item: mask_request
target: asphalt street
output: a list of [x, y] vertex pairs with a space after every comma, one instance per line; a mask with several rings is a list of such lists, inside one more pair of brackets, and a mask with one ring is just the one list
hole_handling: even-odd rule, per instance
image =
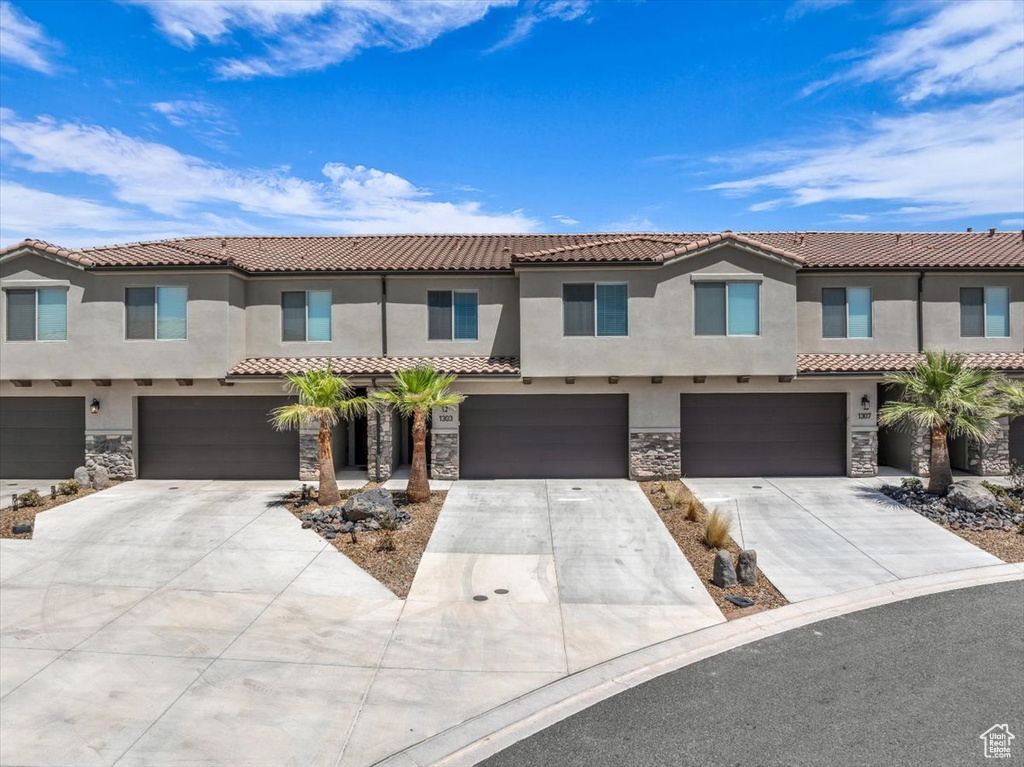
[[[539, 765], [594, 767], [710, 765], [922, 765], [927, 767], [1024, 763], [1024, 582], [1019, 581], [936, 594], [834, 618], [723, 653], [620, 694], [512, 746], [482, 763], [487, 767], [535, 767]], [[982, 732], [1004, 722], [1015, 736], [1009, 759], [985, 759]]]

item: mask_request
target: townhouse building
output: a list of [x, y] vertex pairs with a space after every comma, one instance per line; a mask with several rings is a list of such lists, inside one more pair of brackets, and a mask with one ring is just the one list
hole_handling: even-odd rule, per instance
[[[878, 428], [877, 411], [891, 393], [881, 383], [886, 372], [912, 367], [927, 349], [968, 353], [970, 363], [1024, 377], [1024, 232], [974, 233], [792, 232], [633, 234], [429, 235], [190, 238], [73, 250], [33, 239], [0, 251], [0, 475], [27, 478], [68, 477], [78, 465], [106, 465], [114, 476], [152, 478], [316, 478], [315, 434], [276, 432], [268, 425], [268, 411], [287, 400], [281, 376], [328, 363], [365, 392], [388, 385], [393, 370], [425, 362], [456, 375], [465, 403], [434, 415], [430, 430], [430, 472], [436, 478], [874, 475], [884, 465], [924, 475], [930, 448], [926, 434]], [[337, 467], [382, 480], [411, 457], [409, 424], [392, 412], [375, 412], [335, 430]], [[1016, 419], [985, 444], [960, 439], [950, 446], [955, 468], [985, 474], [1006, 473], [1011, 457], [1024, 462], [1024, 419]]]

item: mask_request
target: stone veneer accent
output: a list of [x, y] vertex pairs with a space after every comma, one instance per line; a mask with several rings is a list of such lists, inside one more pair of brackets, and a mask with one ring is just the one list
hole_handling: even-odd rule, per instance
[[437, 480], [457, 480], [459, 476], [459, 433], [452, 431], [432, 431], [431, 436], [431, 463], [430, 470], [431, 478]]
[[679, 431], [636, 431], [630, 433], [629, 449], [630, 453], [630, 478], [636, 480], [677, 479], [680, 475], [681, 447], [681, 436]]
[[911, 434], [911, 473], [920, 477], [927, 477], [930, 473], [931, 445], [931, 430], [926, 427], [921, 427]]
[[1009, 443], [1009, 422], [1000, 422], [989, 441], [985, 443], [981, 443], [973, 439], [968, 440], [968, 460], [971, 472], [979, 475], [1004, 476], [1009, 474], [1010, 466]]
[[878, 469], [878, 433], [876, 429], [859, 429], [850, 431], [850, 468], [849, 477], [869, 477], [877, 475]]
[[85, 434], [85, 466], [91, 477], [99, 465], [105, 467], [111, 479], [128, 480], [135, 478], [133, 447], [133, 438], [131, 434], [117, 434], [113, 435], [97, 434]]
[[319, 477], [318, 432], [299, 432], [299, 475], [301, 480], [308, 481], [317, 481]]
[[[369, 415], [367, 421], [367, 443], [368, 477], [370, 481], [385, 481], [390, 478], [393, 470], [393, 458], [394, 454], [393, 439], [393, 415], [391, 409], [381, 408]], [[379, 473], [377, 465], [377, 422], [380, 422], [380, 434], [381, 440]]]

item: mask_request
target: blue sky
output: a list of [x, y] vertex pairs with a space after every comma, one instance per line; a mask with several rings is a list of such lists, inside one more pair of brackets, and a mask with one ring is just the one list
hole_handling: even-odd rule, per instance
[[408, 2], [301, 0], [66, 2], [0, 0], [0, 242], [6, 246], [29, 235], [72, 246], [198, 234], [525, 231], [699, 231], [716, 230], [1024, 228], [1024, 2], [875, 3], [834, 0], [747, 3], [427, 0]]

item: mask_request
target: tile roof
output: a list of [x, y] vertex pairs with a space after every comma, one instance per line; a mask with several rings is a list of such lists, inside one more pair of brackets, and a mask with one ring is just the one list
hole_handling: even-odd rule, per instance
[[[832, 373], [876, 373], [911, 370], [925, 359], [923, 354], [915, 353], [845, 354], [797, 354], [797, 373], [804, 375]], [[1024, 372], [1024, 353], [1008, 353], [992, 352], [990, 353], [974, 353], [965, 355], [968, 364], [975, 367], [1007, 372]]]
[[388, 375], [399, 370], [428, 364], [441, 372], [467, 376], [484, 375], [518, 376], [520, 371], [518, 357], [503, 356], [495, 357], [351, 357], [274, 357], [248, 358], [237, 364], [228, 372], [228, 376], [234, 378], [276, 376], [324, 367], [329, 359], [335, 374], [345, 376], [367, 376]]
[[1024, 232], [937, 233], [829, 232], [727, 232], [719, 233], [423, 235], [264, 236], [197, 237], [69, 250], [40, 240], [28, 240], [0, 251], [0, 256], [29, 247], [88, 267], [179, 266], [228, 266], [254, 273], [318, 271], [430, 271], [439, 270], [508, 271], [519, 265], [598, 262], [613, 263], [661, 263], [729, 240], [791, 260], [806, 268], [1024, 268]]

